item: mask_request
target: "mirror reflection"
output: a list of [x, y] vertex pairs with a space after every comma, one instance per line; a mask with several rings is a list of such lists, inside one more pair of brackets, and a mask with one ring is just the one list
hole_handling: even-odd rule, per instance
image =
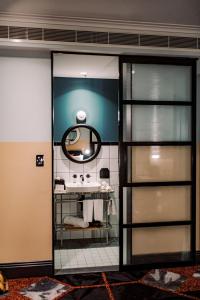
[[62, 148], [65, 155], [71, 160], [75, 162], [82, 163], [89, 161], [90, 161], [95, 158], [98, 154], [100, 150], [101, 145], [101, 141], [100, 137], [98, 133], [93, 127], [86, 125], [77, 125], [68, 129], [63, 136], [62, 141]]

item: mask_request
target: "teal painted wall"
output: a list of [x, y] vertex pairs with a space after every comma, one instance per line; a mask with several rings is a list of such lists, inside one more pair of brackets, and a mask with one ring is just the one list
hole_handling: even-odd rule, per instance
[[54, 86], [53, 84], [54, 92], [54, 142], [60, 142], [64, 133], [67, 129], [67, 128], [76, 124], [76, 114], [78, 110], [84, 110], [87, 115], [87, 119], [86, 124], [93, 126], [99, 133], [103, 142], [118, 142], [118, 80], [114, 79], [104, 79], [72, 78], [54, 77]]

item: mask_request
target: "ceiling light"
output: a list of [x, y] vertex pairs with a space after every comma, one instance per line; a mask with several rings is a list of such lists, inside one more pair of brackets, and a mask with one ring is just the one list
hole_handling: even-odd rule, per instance
[[81, 111], [81, 110], [77, 112], [76, 116], [78, 123], [81, 123], [86, 121], [86, 112], [85, 111]]

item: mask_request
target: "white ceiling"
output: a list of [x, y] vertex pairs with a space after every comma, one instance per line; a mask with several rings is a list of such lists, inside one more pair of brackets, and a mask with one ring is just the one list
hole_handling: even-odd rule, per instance
[[69, 54], [56, 53], [54, 56], [53, 76], [58, 77], [74, 77], [83, 78], [86, 76], [81, 74], [81, 72], [87, 72], [87, 78], [98, 78], [117, 79], [119, 78], [118, 65], [118, 57], [112, 56], [89, 55]]
[[200, 26], [200, 0], [100, 0], [41, 0], [43, 1], [35, 0], [0, 0], [0, 13], [19, 14], [31, 15], [33, 14], [41, 16], [62, 17], [71, 17], [92, 18], [129, 21], [143, 22], [164, 23]]

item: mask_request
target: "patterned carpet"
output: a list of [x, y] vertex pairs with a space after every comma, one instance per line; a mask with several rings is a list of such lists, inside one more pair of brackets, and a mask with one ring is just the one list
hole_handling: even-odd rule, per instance
[[169, 300], [182, 299], [200, 299], [200, 266], [195, 266], [193, 267], [176, 268], [166, 269], [157, 269], [149, 271], [117, 272], [109, 272], [72, 275], [61, 276], [56, 278], [46, 277], [28, 278], [13, 280], [9, 280], [9, 292], [5, 295], [0, 295], [0, 300], [24, 300], [28, 299], [39, 300], [55, 300], [59, 299], [66, 300], [132, 300], [148, 300], [165, 299]]

